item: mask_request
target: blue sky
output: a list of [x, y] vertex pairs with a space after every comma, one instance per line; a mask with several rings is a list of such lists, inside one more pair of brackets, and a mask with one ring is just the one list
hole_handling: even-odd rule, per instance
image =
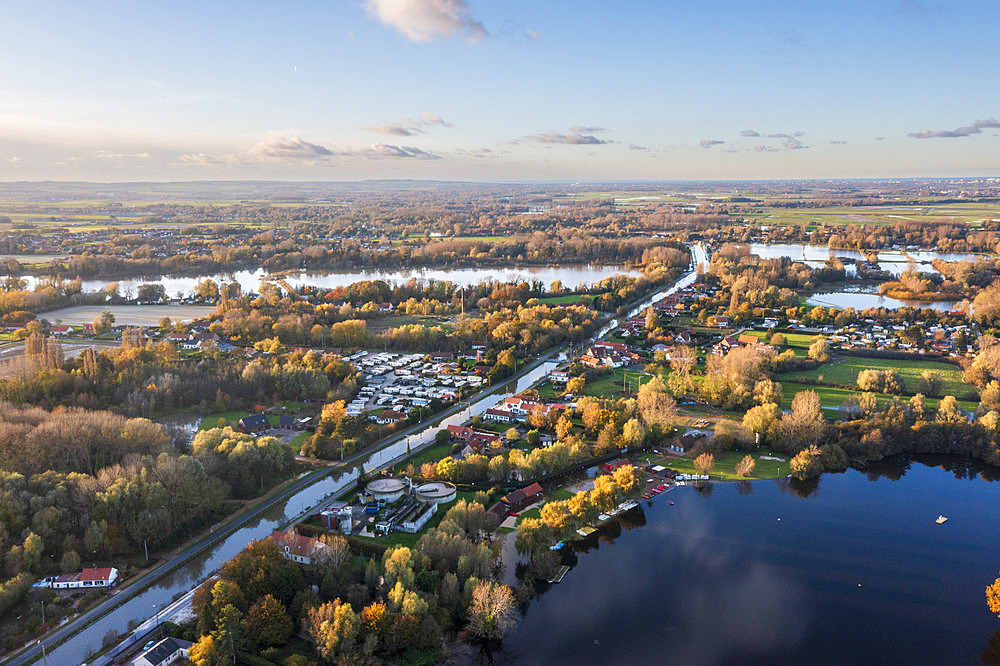
[[337, 180], [404, 178], [491, 180], [625, 180], [1000, 175], [1000, 84], [995, 47], [1000, 5], [996, 0], [744, 1], [579, 2], [502, 0], [332, 0], [309, 2], [33, 2], [6, 2], [0, 32], [0, 175], [1, 179], [156, 180], [257, 178]]

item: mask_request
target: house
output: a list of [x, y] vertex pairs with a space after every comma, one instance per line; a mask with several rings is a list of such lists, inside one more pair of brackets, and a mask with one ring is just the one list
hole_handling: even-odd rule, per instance
[[615, 368], [623, 367], [640, 360], [639, 356], [629, 351], [627, 346], [621, 343], [599, 341], [593, 344], [580, 359], [583, 364], [596, 368], [603, 366]]
[[759, 340], [757, 336], [750, 334], [743, 333], [738, 336], [737, 340], [738, 344], [743, 345], [754, 345], [759, 343]]
[[516, 416], [523, 416], [533, 412], [535, 408], [543, 404], [538, 400], [530, 397], [519, 395], [514, 395], [504, 399], [504, 404], [503, 409], [510, 412]]
[[542, 487], [536, 482], [522, 489], [517, 490], [502, 497], [500, 501], [507, 506], [509, 512], [518, 512], [535, 502], [543, 493]]
[[468, 441], [472, 437], [474, 430], [470, 427], [466, 426], [448, 425], [447, 430], [453, 439], [458, 439], [464, 441]]
[[679, 437], [677, 441], [669, 446], [669, 449], [675, 452], [686, 454], [693, 448], [704, 435], [700, 433], [698, 435], [686, 434]]
[[279, 419], [278, 427], [285, 429], [292, 429], [296, 426], [296, 421], [294, 417], [290, 415], [282, 415]]
[[497, 524], [503, 521], [509, 513], [509, 509], [507, 505], [502, 502], [497, 502], [486, 510], [487, 515], [491, 518], [495, 520]]
[[400, 422], [407, 419], [407, 415], [403, 412], [389, 409], [387, 409], [375, 418], [375, 422], [382, 425], [393, 424]]
[[565, 383], [569, 381], [570, 377], [569, 372], [565, 371], [558, 370], [554, 370], [549, 373], [549, 378], [555, 383]]
[[492, 446], [494, 443], [500, 441], [501, 437], [493, 433], [476, 431], [469, 440], [469, 444], [473, 447], [479, 450]]
[[517, 419], [512, 412], [493, 408], [489, 408], [483, 414], [483, 419], [506, 423], [512, 422]]
[[49, 332], [51, 335], [58, 336], [63, 336], [67, 335], [72, 332], [72, 327], [65, 325], [55, 325], [50, 327]]
[[181, 333], [175, 332], [168, 335], [166, 339], [172, 342], [177, 343], [189, 342], [195, 340], [195, 335], [188, 333]]
[[392, 312], [394, 308], [390, 303], [381, 303], [378, 308], [379, 312]]
[[239, 429], [248, 434], [258, 434], [270, 429], [270, 423], [266, 415], [262, 413], [257, 413], [241, 418], [238, 424]]
[[183, 658], [187, 658], [192, 642], [169, 637], [160, 641], [148, 650], [142, 653], [131, 662], [132, 666], [168, 666]]
[[316, 539], [291, 532], [285, 532], [274, 530], [270, 538], [278, 545], [284, 557], [291, 561], [308, 565], [313, 565], [318, 552], [326, 547]]
[[713, 317], [715, 321], [715, 326], [720, 328], [724, 328], [729, 326], [731, 320], [729, 316], [719, 315]]
[[76, 574], [64, 574], [59, 576], [45, 578], [36, 585], [40, 587], [47, 587], [53, 589], [80, 589], [107, 588], [113, 586], [118, 579], [119, 575], [117, 568], [87, 568]]
[[473, 351], [487, 351], [489, 346], [488, 341], [475, 341], [477, 342], [472, 342], [470, 346]]

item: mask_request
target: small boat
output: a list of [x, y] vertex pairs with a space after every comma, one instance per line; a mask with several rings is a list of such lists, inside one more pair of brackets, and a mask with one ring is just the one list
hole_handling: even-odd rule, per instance
[[939, 515], [939, 516], [935, 521], [938, 525], [942, 524], [948, 520], [945, 516], [941, 515]]
[[672, 506], [674, 505], [674, 502], [671, 500], [667, 500], [667, 503]]
[[646, 500], [652, 499], [651, 498], [651, 496], [647, 494], [643, 494], [641, 497]]

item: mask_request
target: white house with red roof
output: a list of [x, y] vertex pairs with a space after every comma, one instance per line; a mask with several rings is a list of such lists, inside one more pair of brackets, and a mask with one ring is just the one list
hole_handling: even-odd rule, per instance
[[36, 583], [36, 587], [44, 587], [54, 589], [80, 589], [107, 588], [113, 586], [119, 578], [119, 573], [116, 568], [110, 567], [108, 568], [87, 568], [78, 573], [72, 574], [63, 574], [59, 576], [45, 578]]

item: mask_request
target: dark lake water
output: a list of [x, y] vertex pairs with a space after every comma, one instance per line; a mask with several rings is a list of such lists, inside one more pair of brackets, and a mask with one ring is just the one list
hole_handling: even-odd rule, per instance
[[[986, 607], [984, 591], [1000, 571], [1000, 484], [988, 482], [960, 462], [948, 461], [955, 470], [896, 460], [880, 471], [898, 479], [855, 471], [823, 476], [815, 486], [791, 485], [788, 480], [714, 484], [709, 492], [686, 486], [667, 494], [676, 506], [669, 506], [662, 497], [630, 513], [624, 524], [606, 526], [564, 556], [573, 567], [563, 580], [532, 600], [516, 630], [505, 639], [498, 661], [523, 664], [777, 664], [976, 664], [1000, 622]], [[949, 518], [943, 526], [933, 522], [940, 513]]]

